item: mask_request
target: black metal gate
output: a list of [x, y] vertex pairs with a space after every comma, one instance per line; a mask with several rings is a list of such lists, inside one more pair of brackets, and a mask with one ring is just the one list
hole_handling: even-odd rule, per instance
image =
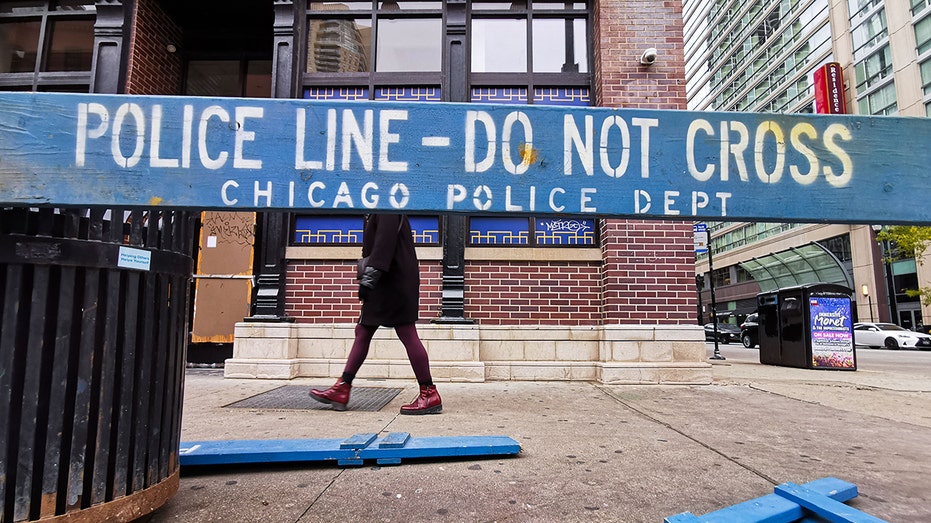
[[193, 244], [194, 213], [156, 209], [40, 209], [0, 208], [0, 420], [8, 421], [0, 429], [0, 523], [44, 519], [76, 521], [129, 521], [159, 507], [178, 489], [178, 456]]

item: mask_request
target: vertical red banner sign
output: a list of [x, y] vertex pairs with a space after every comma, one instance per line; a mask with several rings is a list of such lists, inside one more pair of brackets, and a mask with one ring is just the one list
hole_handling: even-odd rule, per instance
[[818, 114], [847, 114], [844, 92], [843, 73], [840, 63], [834, 62], [826, 64], [814, 71], [815, 103], [815, 109]]

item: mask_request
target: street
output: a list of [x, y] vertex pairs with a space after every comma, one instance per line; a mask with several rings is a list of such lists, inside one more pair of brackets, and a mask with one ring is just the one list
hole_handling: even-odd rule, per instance
[[[857, 347], [856, 352], [857, 370], [884, 372], [892, 372], [916, 375], [931, 375], [931, 351], [903, 350], [869, 349]], [[749, 350], [738, 344], [719, 344], [720, 354], [730, 361], [744, 363], [759, 363], [759, 346]], [[706, 346], [709, 357], [714, 354], [714, 343], [709, 341]]]

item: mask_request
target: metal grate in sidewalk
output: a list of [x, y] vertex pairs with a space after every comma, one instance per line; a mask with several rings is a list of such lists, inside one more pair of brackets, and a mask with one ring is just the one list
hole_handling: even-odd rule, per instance
[[[309, 393], [311, 386], [297, 385], [287, 385], [226, 405], [229, 408], [242, 408], [280, 410], [328, 410], [333, 407], [310, 398]], [[370, 387], [353, 387], [347, 410], [376, 412], [380, 410], [397, 396], [404, 388]], [[325, 389], [328, 385], [321, 385], [316, 388]]]

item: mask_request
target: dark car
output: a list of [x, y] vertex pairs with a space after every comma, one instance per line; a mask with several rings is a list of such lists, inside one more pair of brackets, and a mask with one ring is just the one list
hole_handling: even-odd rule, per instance
[[758, 317], [758, 313], [754, 313], [747, 316], [744, 322], [740, 326], [740, 340], [744, 347], [749, 348], [755, 347], [759, 342]]
[[[723, 343], [738, 342], [740, 339], [740, 330], [736, 325], [723, 323], [719, 323], [717, 326], [718, 342]], [[709, 323], [704, 325], [705, 339], [709, 341], [714, 341], [714, 323]]]

